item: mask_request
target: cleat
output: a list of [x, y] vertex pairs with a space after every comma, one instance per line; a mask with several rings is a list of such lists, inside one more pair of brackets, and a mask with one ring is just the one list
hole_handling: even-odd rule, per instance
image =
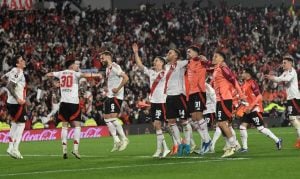
[[178, 152], [178, 145], [173, 145], [172, 150], [170, 154], [171, 155], [176, 155]]
[[63, 155], [63, 159], [68, 159], [67, 153], [64, 153]]
[[11, 149], [7, 149], [7, 154], [11, 157], [15, 159], [17, 159], [17, 157], [13, 152]]
[[225, 158], [231, 156], [235, 153], [235, 148], [231, 148], [227, 150], [226, 150], [222, 156], [220, 157]]
[[209, 142], [205, 143], [204, 142], [202, 146], [201, 153], [199, 154], [203, 155], [208, 152], [209, 152], [210, 148], [211, 140]]
[[196, 147], [197, 147], [194, 143], [194, 145], [191, 145], [190, 149], [190, 153], [193, 153]]
[[198, 150], [194, 150], [194, 153], [199, 154], [201, 154], [201, 150], [199, 148]]
[[282, 149], [282, 139], [280, 138], [278, 142], [276, 144], [277, 149], [280, 150]]
[[161, 156], [161, 152], [162, 151], [158, 150], [152, 155], [153, 158], [157, 158]]
[[121, 142], [121, 146], [119, 147], [118, 151], [122, 151], [126, 149], [129, 143], [129, 140], [127, 139], [123, 139], [125, 140]]
[[247, 153], [248, 151], [248, 149], [242, 148], [241, 147], [238, 151], [238, 152], [243, 153]]
[[23, 157], [19, 151], [17, 150], [13, 150], [11, 151], [13, 158], [18, 159], [23, 159]]
[[238, 141], [235, 147], [235, 151], [238, 151], [242, 148], [240, 144], [239, 145]]
[[112, 152], [118, 151], [121, 145], [121, 142], [117, 142], [119, 143], [115, 142], [113, 147], [111, 151]]
[[225, 145], [223, 148], [223, 150], [224, 152], [230, 149], [232, 147]]
[[162, 154], [161, 158], [165, 158], [171, 151], [172, 150], [167, 149], [165, 150], [164, 151]]
[[184, 155], [183, 154], [183, 151], [185, 146], [184, 145], [186, 144], [180, 144], [178, 147], [177, 155], [180, 156]]
[[79, 151], [73, 151], [71, 152], [77, 159], [81, 159], [81, 157], [79, 153], [77, 152]]

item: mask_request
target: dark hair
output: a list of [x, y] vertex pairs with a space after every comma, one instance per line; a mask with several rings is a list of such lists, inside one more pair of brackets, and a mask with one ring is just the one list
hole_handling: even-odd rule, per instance
[[283, 60], [287, 60], [293, 63], [294, 63], [294, 59], [292, 55], [288, 54], [283, 56]]
[[216, 53], [220, 55], [224, 60], [226, 62], [227, 61], [226, 54], [223, 52], [219, 50], [214, 53]]
[[196, 45], [191, 45], [193, 46], [188, 47], [188, 49], [191, 49], [199, 54], [200, 52], [200, 47]]
[[250, 68], [246, 68], [245, 67], [244, 72], [249, 74], [252, 78], [256, 78], [256, 76], [252, 69]]
[[107, 50], [102, 52], [101, 51], [100, 55], [105, 55], [113, 57], [112, 53], [109, 51]]
[[22, 55], [18, 54], [16, 55], [12, 58], [12, 64], [10, 64], [14, 67], [16, 67], [17, 62], [18, 64], [18, 59], [22, 57]]
[[68, 70], [69, 67], [75, 63], [75, 60], [68, 60], [65, 62], [65, 66]]

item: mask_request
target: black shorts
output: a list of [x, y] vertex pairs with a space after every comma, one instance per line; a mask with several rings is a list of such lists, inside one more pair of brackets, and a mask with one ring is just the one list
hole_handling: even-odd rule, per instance
[[213, 126], [215, 119], [216, 118], [215, 113], [209, 113], [204, 115], [204, 120], [207, 122], [208, 126]]
[[242, 123], [254, 124], [254, 126], [259, 127], [257, 126], [262, 126], [264, 125], [263, 118], [261, 113], [254, 111], [256, 112], [252, 112], [248, 114], [246, 113], [245, 113], [241, 120]]
[[172, 96], [168, 95], [166, 101], [166, 118], [169, 119], [177, 119], [175, 118], [183, 119], [187, 119], [188, 115], [186, 99], [187, 98], [183, 95], [178, 95]]
[[233, 112], [232, 100], [224, 100], [220, 101], [217, 101], [216, 112], [216, 120], [219, 121], [231, 121], [232, 119], [232, 110]]
[[69, 103], [61, 102], [60, 105], [58, 115], [58, 119], [62, 121], [63, 122], [80, 121], [81, 121], [81, 112], [80, 105], [78, 104]]
[[154, 122], [154, 120], [162, 121], [162, 122], [166, 120], [166, 110], [165, 103], [151, 103], [151, 106], [150, 113], [152, 121]]
[[107, 98], [104, 103], [104, 114], [119, 113], [120, 113], [121, 108], [122, 100], [115, 98]]
[[15, 104], [11, 104], [7, 103], [7, 109], [8, 113], [11, 117], [12, 121], [16, 122], [17, 124], [18, 122], [22, 123], [26, 121], [26, 118], [24, 117], [26, 114], [26, 106], [24, 105]]
[[204, 92], [198, 93], [200, 92], [189, 95], [188, 108], [190, 113], [197, 112], [203, 112], [206, 108], [206, 93]]
[[289, 100], [287, 100], [287, 115], [292, 116], [296, 116], [300, 115], [300, 99], [294, 99], [296, 98]]

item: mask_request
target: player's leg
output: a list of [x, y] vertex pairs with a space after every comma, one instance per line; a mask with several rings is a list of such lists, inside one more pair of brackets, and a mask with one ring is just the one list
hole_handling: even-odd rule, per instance
[[248, 147], [247, 142], [248, 136], [247, 129], [248, 123], [245, 122], [244, 119], [247, 116], [245, 115], [242, 120], [243, 120], [239, 127], [241, 140], [242, 144], [242, 149], [241, 147], [240, 152], [246, 152], [248, 151]]
[[270, 129], [264, 127], [264, 124], [263, 119], [261, 113], [256, 112], [252, 112], [251, 115], [251, 119], [254, 125], [256, 126], [257, 130], [268, 137], [269, 137], [274, 140], [275, 143], [278, 150], [281, 150], [282, 146], [282, 139], [278, 138]]

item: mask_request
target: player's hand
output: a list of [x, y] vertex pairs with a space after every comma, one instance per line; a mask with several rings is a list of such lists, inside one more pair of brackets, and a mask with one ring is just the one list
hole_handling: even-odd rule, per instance
[[203, 55], [199, 55], [200, 60], [207, 61], [208, 61], [206, 57]]
[[271, 80], [274, 80], [274, 76], [272, 75], [264, 75], [264, 78]]
[[138, 48], [139, 50], [137, 43], [133, 43], [132, 48], [132, 49], [135, 55], [136, 54], [138, 53]]
[[245, 113], [248, 114], [251, 112], [250, 108], [246, 108]]
[[118, 94], [119, 89], [118, 88], [114, 88], [113, 87], [112, 92], [116, 94], [117, 92]]
[[18, 98], [17, 100], [18, 104], [22, 105], [26, 103], [26, 101], [22, 99]]

